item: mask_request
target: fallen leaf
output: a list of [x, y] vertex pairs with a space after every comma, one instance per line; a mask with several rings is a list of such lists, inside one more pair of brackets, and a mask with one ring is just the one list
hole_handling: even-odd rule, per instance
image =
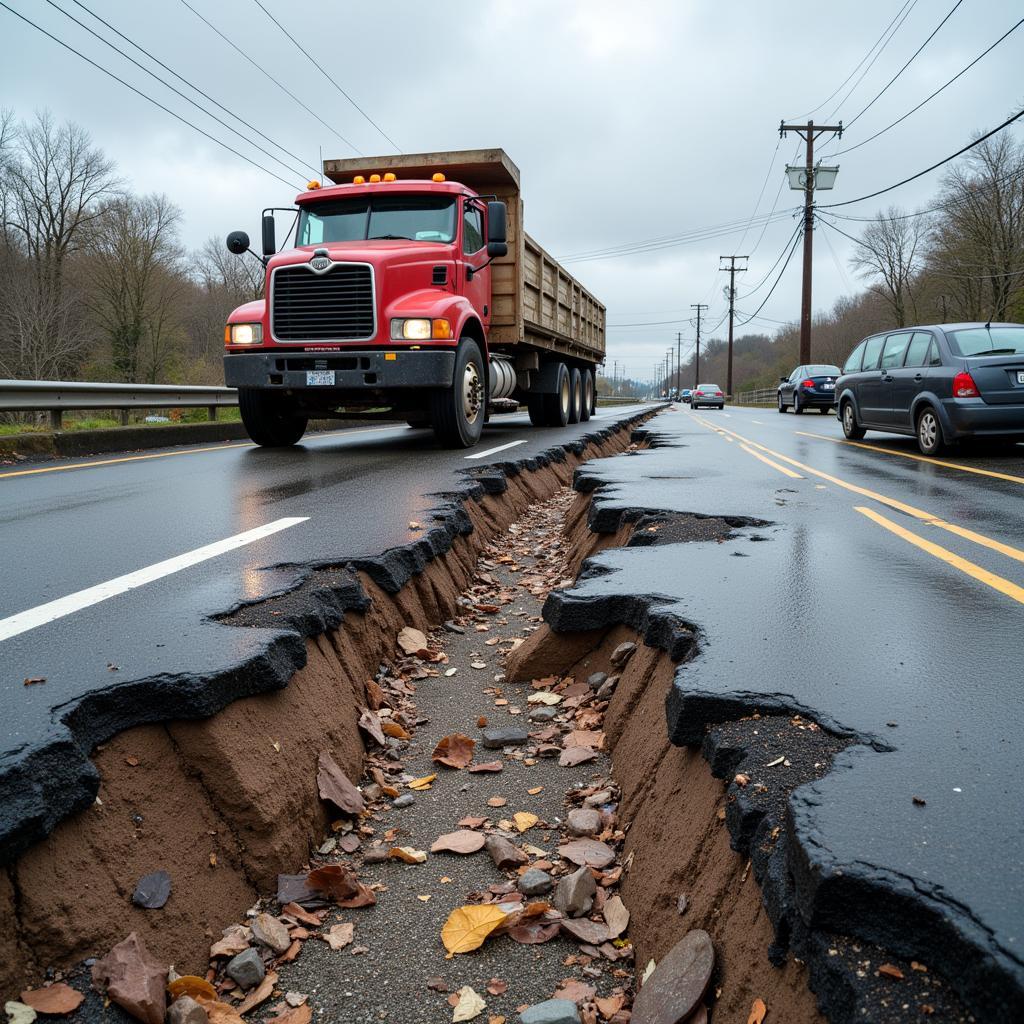
[[395, 721], [387, 720], [382, 723], [381, 728], [385, 736], [401, 740], [407, 740], [411, 739], [411, 734]]
[[486, 823], [488, 819], [484, 817], [472, 816], [466, 816], [457, 823], [461, 828], [467, 828], [474, 829], [478, 828]]
[[611, 938], [608, 928], [605, 924], [592, 921], [586, 918], [566, 919], [560, 922], [562, 929], [568, 932], [582, 942], [597, 946]]
[[318, 927], [322, 924], [323, 912], [319, 915], [309, 912], [294, 902], [289, 902], [282, 907], [282, 914], [290, 917], [312, 927]]
[[441, 976], [432, 976], [426, 980], [426, 987], [431, 990], [442, 993], [446, 993], [449, 991], [447, 983]]
[[307, 1002], [297, 1007], [285, 1010], [284, 1012], [274, 1017], [267, 1020], [265, 1024], [310, 1024], [312, 1017], [312, 1009]]
[[486, 838], [483, 833], [470, 830], [462, 830], [442, 835], [433, 843], [430, 849], [431, 852], [451, 852], [464, 855], [477, 852], [485, 846]]
[[453, 667], [445, 670], [444, 675], [449, 678], [455, 675], [458, 671], [457, 667]]
[[591, 839], [578, 839], [561, 846], [558, 850], [559, 855], [580, 866], [584, 865], [600, 870], [614, 862], [615, 858], [614, 851], [607, 845], [599, 841]]
[[476, 741], [460, 732], [443, 737], [432, 752], [432, 761], [457, 769], [466, 768], [472, 760]]
[[423, 895], [418, 895], [417, 898], [420, 901], [425, 903], [430, 901], [432, 896], [428, 894]]
[[131, 767], [135, 767], [139, 766], [140, 762], [138, 758], [134, 756], [129, 756], [124, 759], [126, 764]]
[[482, 772], [492, 773], [501, 772], [503, 769], [503, 763], [500, 761], [489, 762], [469, 765], [468, 770], [471, 773], [484, 773]]
[[493, 996], [498, 996], [504, 994], [508, 988], [508, 984], [506, 981], [492, 977], [486, 987], [486, 991]]
[[463, 986], [458, 992], [458, 1000], [455, 1005], [452, 1019], [453, 1023], [469, 1021], [477, 1017], [486, 1007], [484, 1000], [469, 986]]
[[348, 908], [371, 906], [376, 903], [376, 897], [370, 889], [359, 881], [354, 870], [347, 865], [333, 864], [313, 870], [307, 876], [306, 880], [309, 887], [330, 897], [337, 906]]
[[607, 925], [612, 938], [616, 938], [626, 931], [630, 917], [630, 913], [619, 896], [615, 895], [606, 901], [602, 910], [602, 915]]
[[552, 939], [559, 933], [560, 921], [548, 922], [534, 919], [518, 924], [510, 928], [507, 933], [515, 942], [522, 944], [542, 944]]
[[536, 795], [543, 791], [544, 786], [539, 786], [528, 789], [527, 791], [529, 795]]
[[30, 686], [46, 683], [46, 677], [25, 677], [23, 685], [26, 686]]
[[273, 971], [268, 971], [263, 979], [256, 988], [250, 991], [242, 1002], [233, 1010], [239, 1015], [245, 1014], [255, 1007], [259, 1005], [271, 996], [278, 979], [277, 973]]
[[178, 978], [168, 984], [167, 989], [171, 1003], [183, 996], [188, 996], [196, 1000], [207, 999], [214, 1001], [218, 1000], [218, 993], [211, 983], [199, 976], [187, 975]]
[[318, 791], [321, 798], [332, 803], [346, 814], [357, 816], [365, 810], [365, 800], [357, 788], [348, 778], [329, 752], [324, 751], [319, 754], [317, 778]]
[[419, 791], [424, 791], [430, 789], [431, 785], [437, 778], [436, 774], [432, 774], [412, 780], [407, 785], [410, 790]]
[[904, 977], [902, 970], [896, 965], [889, 963], [883, 963], [878, 968], [878, 973], [895, 980], [902, 980]]
[[620, 993], [605, 997], [597, 997], [594, 1001], [597, 1008], [602, 1017], [607, 1019], [613, 1017], [618, 1011], [622, 1009], [625, 1003], [625, 995]]
[[499, 796], [490, 797], [487, 802], [488, 806], [497, 808], [505, 806], [507, 803], [507, 798]]
[[363, 709], [358, 722], [358, 727], [361, 729], [380, 746], [386, 746], [386, 740], [382, 730], [380, 718], [376, 713], [367, 709]]
[[592, 986], [573, 978], [563, 980], [553, 995], [552, 999], [565, 999], [578, 1004], [592, 999], [596, 993], [596, 988]]
[[574, 746], [563, 750], [559, 757], [559, 765], [565, 767], [569, 767], [593, 760], [598, 756], [596, 750], [581, 746]]
[[419, 650], [427, 646], [427, 637], [423, 632], [410, 626], [405, 626], [399, 633], [397, 637], [397, 644], [405, 654], [410, 655], [414, 654]]
[[84, 996], [80, 993], [66, 984], [59, 982], [43, 988], [23, 991], [20, 996], [21, 1002], [42, 1014], [64, 1015], [73, 1012], [82, 1003]]
[[423, 864], [427, 859], [427, 853], [424, 851], [420, 851], [408, 846], [396, 846], [389, 849], [388, 856], [391, 859], [398, 859], [408, 864]]
[[767, 1007], [763, 1000], [759, 998], [755, 998], [752, 1004], [747, 1024], [763, 1024], [764, 1019], [767, 1012]]
[[558, 694], [547, 691], [539, 691], [527, 696], [528, 703], [535, 704], [540, 704], [550, 706], [554, 706], [562, 701], [562, 696]]
[[468, 905], [456, 909], [449, 916], [441, 931], [441, 938], [450, 958], [455, 954], [469, 952], [480, 947], [488, 936], [507, 920], [508, 914], [493, 905]]
[[479, 716], [477, 720], [477, 727], [481, 729], [485, 728], [488, 724], [488, 720], [486, 716]]
[[320, 935], [320, 938], [324, 940], [333, 950], [339, 950], [347, 946], [353, 941], [354, 935], [354, 923], [347, 923], [342, 923], [336, 924]]
[[[243, 1018], [239, 1016], [235, 1009], [223, 1002], [212, 1002], [204, 1001], [201, 1005], [206, 1012], [208, 1024], [246, 1024]], [[296, 1024], [292, 1021], [285, 1024]]]
[[538, 816], [529, 812], [517, 812], [512, 816], [518, 832], [523, 833], [537, 824], [539, 820]]

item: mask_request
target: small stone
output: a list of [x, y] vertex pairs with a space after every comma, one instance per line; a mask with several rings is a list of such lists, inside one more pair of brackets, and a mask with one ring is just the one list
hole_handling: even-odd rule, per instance
[[266, 913], [260, 913], [253, 919], [252, 926], [254, 940], [278, 953], [284, 953], [291, 946], [291, 940], [287, 928], [278, 918]]
[[461, 626], [453, 621], [449, 620], [444, 623], [444, 628], [449, 632], [454, 634], [463, 635], [465, 634], [465, 629]]
[[633, 1020], [660, 1024], [680, 1024], [687, 1019], [701, 1001], [707, 989], [714, 967], [714, 950], [711, 938], [705, 931], [695, 929], [687, 933], [658, 963], [640, 989], [633, 1006]]
[[518, 882], [518, 890], [526, 896], [534, 896], [546, 894], [554, 887], [554, 881], [548, 873], [537, 868], [531, 868], [521, 875]]
[[687, 911], [689, 903], [686, 894], [680, 894], [677, 899], [676, 903], [677, 911], [680, 915], [684, 914]]
[[572, 834], [578, 836], [593, 836], [601, 831], [602, 823], [600, 812], [592, 808], [581, 808], [570, 811], [566, 820], [567, 830]]
[[363, 854], [363, 864], [377, 864], [386, 862], [389, 858], [387, 848], [380, 844], [369, 847]]
[[528, 716], [531, 721], [538, 722], [548, 722], [554, 719], [558, 713], [557, 709], [553, 707], [542, 707], [535, 708], [530, 711]]
[[133, 931], [125, 940], [113, 947], [106, 956], [96, 961], [91, 970], [93, 984], [98, 987], [106, 986], [107, 997], [134, 1018], [148, 1024], [163, 1024], [166, 1011], [166, 990], [168, 970], [164, 964], [150, 953], [144, 943]]
[[132, 896], [132, 902], [137, 906], [147, 909], [160, 909], [167, 903], [171, 890], [171, 878], [165, 870], [158, 870], [142, 877], [137, 883]]
[[368, 803], [378, 800], [382, 797], [383, 793], [380, 786], [376, 783], [368, 783], [362, 790], [364, 798]]
[[610, 790], [602, 790], [585, 798], [583, 806], [591, 808], [601, 806], [612, 801], [612, 794]]
[[597, 692], [597, 699], [602, 700], [609, 700], [615, 691], [616, 685], [618, 681], [618, 677], [613, 677], [607, 680]]
[[603, 672], [595, 672], [588, 678], [587, 682], [592, 691], [598, 691], [608, 678], [607, 674]]
[[613, 652], [610, 659], [612, 666], [619, 669], [623, 668], [634, 653], [636, 649], [636, 644], [632, 642], [625, 642], [617, 647]]
[[258, 952], [251, 948], [234, 957], [227, 963], [225, 970], [228, 976], [246, 990], [259, 984], [265, 976], [265, 966]]
[[529, 733], [524, 729], [512, 727], [508, 728], [487, 728], [482, 731], [482, 746], [491, 749], [498, 749], [508, 746], [526, 744], [529, 740]]
[[328, 838], [318, 849], [317, 852], [322, 855], [327, 855], [333, 853], [339, 843], [335, 837]]
[[392, 807], [396, 809], [402, 809], [411, 806], [415, 803], [415, 796], [411, 793], [404, 793], [392, 802]]
[[591, 910], [596, 890], [596, 883], [590, 869], [584, 866], [559, 880], [551, 903], [557, 910], [570, 917], [577, 917], [587, 914]]
[[188, 995], [182, 995], [169, 1007], [167, 1018], [168, 1024], [208, 1024], [208, 1015], [201, 1005]]
[[523, 1011], [520, 1015], [520, 1024], [580, 1024], [580, 1017], [575, 1002], [567, 999], [550, 999], [532, 1006]]
[[529, 862], [529, 856], [519, 849], [506, 838], [496, 835], [492, 835], [487, 838], [485, 846], [495, 865], [500, 869], [512, 869]]
[[4, 1011], [7, 1016], [8, 1024], [31, 1024], [37, 1019], [37, 1015], [36, 1011], [27, 1005], [18, 1001], [7, 1001], [4, 1005]]

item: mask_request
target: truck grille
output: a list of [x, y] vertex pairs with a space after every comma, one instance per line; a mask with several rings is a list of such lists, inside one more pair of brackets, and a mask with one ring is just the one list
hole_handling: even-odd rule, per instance
[[321, 274], [314, 273], [303, 265], [283, 267], [275, 270], [272, 279], [271, 333], [277, 341], [312, 341], [363, 340], [374, 336], [375, 326], [373, 283], [371, 268], [363, 264], [334, 263], [329, 270]]

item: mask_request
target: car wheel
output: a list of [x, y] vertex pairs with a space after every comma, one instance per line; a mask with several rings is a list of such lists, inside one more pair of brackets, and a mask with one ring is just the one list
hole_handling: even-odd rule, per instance
[[851, 401], [845, 401], [842, 406], [842, 413], [841, 418], [844, 435], [847, 439], [854, 440], [861, 440], [865, 435], [865, 430], [857, 424], [854, 408]]
[[916, 433], [919, 450], [926, 456], [933, 456], [941, 454], [947, 447], [943, 438], [941, 427], [937, 414], [931, 406], [925, 406], [918, 416]]
[[781, 391], [777, 392], [778, 406], [778, 410], [779, 414], [784, 414], [786, 411], [786, 407], [784, 403]]
[[800, 403], [799, 394], [794, 391], [793, 400], [793, 411], [795, 415], [799, 415], [803, 413], [804, 409]]

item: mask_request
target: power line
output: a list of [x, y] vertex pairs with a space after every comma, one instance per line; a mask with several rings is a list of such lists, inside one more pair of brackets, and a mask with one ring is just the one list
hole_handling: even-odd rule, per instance
[[[170, 90], [200, 111], [244, 141], [300, 178], [303, 178], [302, 172], [291, 166], [271, 152], [250, 139], [245, 135], [152, 71], [70, 13], [62, 8], [53, 0], [45, 0], [48, 4], [95, 38], [127, 60], [133, 65]], [[91, 14], [83, 4], [78, 5]]]
[[938, 25], [929, 35], [911, 57], [889, 81], [849, 122], [846, 126], [848, 130], [897, 80], [942, 28], [963, 2], [963, 0], [956, 0], [953, 6]]
[[742, 236], [738, 244], [738, 248], [742, 248], [744, 243], [752, 221], [758, 210], [773, 169], [775, 165], [775, 160], [782, 142], [781, 136], [776, 142], [776, 146], [771, 157], [768, 168], [752, 213]]
[[323, 67], [288, 31], [270, 12], [260, 0], [253, 0], [256, 4], [278, 28], [307, 58], [321, 73], [380, 134], [387, 141], [400, 153], [401, 149], [387, 134], [356, 102]]
[[[258, 135], [269, 143], [306, 167], [312, 169], [313, 165], [305, 162], [303, 159], [272, 139], [260, 130], [181, 75], [139, 44], [127, 36], [79, 0], [71, 1], [136, 49], [187, 86]], [[317, 169], [315, 173], [322, 173]]]
[[263, 166], [196, 125], [134, 86], [119, 77], [93, 60], [0, 0], [0, 6], [46, 36], [137, 95], [151, 103], [181, 122], [258, 169], [273, 177], [290, 189], [295, 188], [293, 184], [281, 177], [275, 172]]
[[867, 144], [898, 125], [920, 109], [957, 80], [986, 56], [1024, 23], [1024, 17], [998, 39], [940, 87], [923, 100], [892, 123], [855, 145], [829, 154], [833, 158], [849, 153]]
[[247, 61], [336, 137], [357, 154], [361, 155], [361, 151], [350, 141], [318, 115], [304, 102], [244, 51], [186, 0], [181, 0], [182, 4]]
[[787, 252], [788, 247], [793, 239], [801, 230], [799, 223], [795, 228], [789, 239], [785, 242], [779, 255], [775, 262], [760, 281], [755, 285], [745, 294], [740, 298], [745, 299], [756, 293], [763, 285], [766, 282]]
[[890, 186], [860, 197], [842, 202], [822, 205], [819, 209], [832, 209], [864, 201], [892, 191], [925, 175], [946, 164], [990, 138], [1024, 116], [1024, 107], [1015, 114], [993, 129], [949, 156], [925, 169]]
[[794, 254], [802, 236], [802, 230], [798, 230], [785, 262], [780, 270], [779, 274], [765, 298], [755, 312], [749, 316], [737, 326], [741, 327], [755, 319], [767, 303], [771, 297], [779, 283]]

